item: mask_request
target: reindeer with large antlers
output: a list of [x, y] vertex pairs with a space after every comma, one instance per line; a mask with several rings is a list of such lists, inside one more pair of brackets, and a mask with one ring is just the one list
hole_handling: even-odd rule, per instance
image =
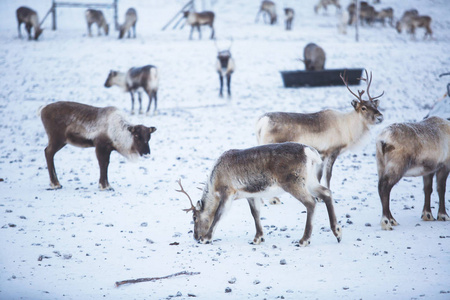
[[210, 243], [217, 225], [223, 215], [230, 207], [234, 199], [247, 198], [256, 228], [256, 234], [253, 240], [253, 244], [259, 244], [264, 241], [263, 230], [260, 221], [260, 199], [254, 199], [259, 196], [277, 195], [283, 192], [287, 192], [306, 206], [307, 212], [307, 218], [304, 234], [299, 242], [299, 246], [309, 246], [312, 232], [312, 223], [317, 197], [325, 202], [329, 216], [331, 229], [339, 242], [342, 236], [342, 231], [336, 220], [331, 193], [329, 189], [319, 184], [317, 173], [321, 167], [322, 161], [318, 152], [312, 147], [296, 143], [283, 143], [258, 146], [253, 148], [238, 150], [230, 150], [224, 153], [217, 161], [203, 190], [203, 196], [195, 207], [191, 199], [179, 181], [180, 188], [179, 192], [185, 193], [189, 198], [191, 206], [186, 212], [192, 211], [194, 223], [194, 239], [202, 243]]
[[[350, 112], [345, 113], [329, 109], [307, 114], [300, 113], [280, 112], [275, 112], [267, 113], [260, 117], [256, 125], [256, 133], [258, 144], [280, 143], [290, 141], [308, 145], [318, 150], [324, 162], [322, 171], [319, 175], [319, 181], [324, 172], [326, 185], [329, 188], [334, 163], [338, 156], [361, 140], [362, 136], [366, 134], [372, 125], [382, 123], [383, 117], [378, 109], [379, 99], [385, 92], [375, 97], [370, 96], [369, 90], [372, 80], [372, 73], [369, 74], [365, 71], [366, 78], [360, 78], [367, 83], [367, 90], [358, 91], [358, 95], [349, 88], [347, 78], [341, 74], [340, 76], [350, 93], [356, 98], [351, 103], [354, 109]], [[367, 92], [368, 100], [365, 100], [361, 97]], [[280, 202], [278, 199], [274, 199], [274, 203]]]

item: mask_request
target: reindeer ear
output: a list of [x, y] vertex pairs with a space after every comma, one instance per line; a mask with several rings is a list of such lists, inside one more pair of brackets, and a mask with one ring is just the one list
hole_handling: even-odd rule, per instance
[[158, 129], [155, 127], [150, 127], [149, 130], [150, 134], [156, 131]]
[[357, 109], [357, 108], [359, 104], [360, 103], [356, 100], [352, 100], [352, 102], [351, 103], [354, 108]]
[[373, 103], [376, 108], [378, 108], [379, 104], [379, 100], [373, 100]]
[[134, 134], [136, 131], [134, 126], [128, 126], [128, 128], [127, 128], [130, 132], [130, 133]]

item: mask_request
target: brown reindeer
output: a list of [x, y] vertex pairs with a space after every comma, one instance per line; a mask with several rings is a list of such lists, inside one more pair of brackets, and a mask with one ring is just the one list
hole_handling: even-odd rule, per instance
[[235, 199], [247, 198], [256, 228], [256, 234], [253, 240], [253, 244], [259, 244], [264, 241], [263, 230], [260, 221], [260, 213], [259, 206], [261, 201], [255, 197], [274, 195], [287, 192], [306, 206], [307, 212], [306, 226], [303, 237], [299, 240], [299, 246], [309, 246], [312, 229], [312, 223], [316, 202], [316, 197], [322, 199], [326, 204], [332, 230], [338, 241], [341, 241], [342, 231], [336, 220], [331, 191], [318, 183], [317, 174], [322, 162], [318, 153], [314, 148], [296, 143], [283, 143], [281, 144], [270, 144], [242, 150], [229, 150], [219, 157], [203, 190], [203, 195], [200, 201], [194, 206], [189, 196], [184, 190], [179, 181], [182, 192], [187, 194], [191, 203], [191, 208], [184, 210], [193, 212], [194, 228], [194, 239], [201, 243], [210, 243], [218, 223]]
[[430, 25], [431, 25], [432, 18], [428, 16], [424, 15], [423, 16], [411, 14], [406, 16], [402, 17], [402, 19], [396, 23], [396, 28], [398, 33], [401, 33], [404, 28], [406, 32], [410, 33], [412, 38], [415, 39], [415, 34], [416, 28], [424, 28], [425, 32], [424, 39], [428, 36], [432, 39], [432, 30]]
[[16, 14], [18, 23], [18, 28], [19, 38], [22, 38], [21, 29], [21, 24], [24, 23], [25, 25], [26, 30], [28, 34], [28, 39], [31, 40], [32, 38], [31, 33], [31, 29], [34, 28], [34, 40], [38, 40], [39, 36], [41, 35], [43, 31], [40, 27], [39, 21], [38, 17], [37, 12], [27, 7], [21, 6], [16, 10]]
[[[280, 143], [290, 141], [305, 144], [317, 149], [324, 161], [323, 168], [325, 175], [326, 186], [329, 188], [334, 163], [338, 156], [361, 140], [363, 136], [367, 133], [372, 125], [382, 123], [383, 117], [378, 108], [379, 100], [376, 100], [384, 94], [374, 97], [370, 96], [369, 90], [372, 80], [372, 74], [368, 75], [366, 70], [366, 78], [362, 78], [367, 84], [367, 90], [358, 91], [358, 96], [348, 87], [348, 81], [344, 76], [340, 75], [343, 81], [352, 95], [357, 98], [351, 102], [354, 109], [350, 112], [345, 113], [329, 109], [310, 114], [279, 112], [275, 112], [267, 113], [260, 117], [256, 125], [256, 133], [258, 144]], [[368, 100], [361, 99], [365, 92], [367, 92]], [[278, 199], [274, 199], [274, 203], [280, 202]], [[322, 176], [322, 172], [318, 175]]]
[[220, 50], [215, 42], [216, 47], [218, 51], [217, 59], [216, 64], [216, 70], [219, 75], [220, 85], [220, 89], [219, 96], [223, 98], [223, 77], [226, 77], [227, 81], [227, 87], [228, 97], [231, 97], [231, 76], [235, 69], [235, 64], [234, 60], [231, 55], [230, 48], [231, 50], [231, 43], [228, 49], [224, 50]]
[[381, 11], [377, 12], [376, 13], [374, 20], [374, 21], [381, 22], [383, 26], [385, 26], [386, 18], [388, 21], [390, 26], [394, 27], [393, 21], [394, 17], [394, 13], [393, 9], [389, 7], [389, 8], [382, 9]]
[[270, 1], [262, 1], [260, 7], [260, 8], [256, 16], [255, 23], [258, 22], [260, 13], [263, 13], [263, 18], [266, 23], [266, 13], [269, 17], [271, 26], [277, 22], [277, 20], [276, 7], [274, 2]]
[[390, 210], [390, 193], [392, 188], [402, 177], [423, 176], [425, 198], [422, 214], [422, 218], [425, 222], [434, 220], [430, 207], [433, 178], [436, 174], [439, 202], [439, 208], [437, 219], [443, 221], [450, 221], [445, 208], [446, 181], [450, 171], [450, 121], [434, 116], [417, 123], [398, 123], [390, 125], [379, 134], [376, 144], [376, 155], [379, 180], [378, 185], [378, 190], [382, 206], [381, 228], [385, 230], [392, 230], [394, 226], [398, 225]]
[[120, 26], [119, 39], [122, 39], [127, 32], [128, 34], [128, 38], [132, 37], [131, 36], [131, 28], [133, 28], [133, 37], [136, 38], [136, 31], [137, 13], [135, 9], [134, 8], [130, 8], [126, 11], [125, 18], [125, 23]]
[[67, 144], [83, 148], [94, 147], [97, 157], [100, 169], [99, 189], [103, 190], [112, 190], [108, 180], [107, 173], [111, 152], [115, 150], [127, 158], [132, 159], [141, 156], [145, 156], [150, 154], [149, 142], [152, 133], [156, 131], [156, 127], [147, 127], [143, 125], [133, 125], [129, 124], [119, 111], [114, 107], [99, 108], [74, 102], [58, 102], [47, 105], [41, 109], [40, 114], [46, 132], [48, 136], [48, 145], [45, 149], [45, 155], [52, 189], [58, 189], [62, 188], [57, 177], [54, 162], [54, 155]]
[[132, 106], [131, 109], [131, 114], [134, 114], [134, 93], [138, 92], [139, 108], [139, 114], [143, 114], [142, 105], [141, 90], [145, 91], [149, 98], [149, 103], [146, 112], [147, 116], [149, 113], [152, 101], [154, 98], [154, 114], [157, 114], [157, 94], [159, 83], [159, 74], [157, 68], [152, 65], [147, 65], [142, 67], [132, 67], [125, 73], [111, 70], [105, 82], [104, 86], [108, 88], [114, 85], [121, 87], [126, 92], [130, 92]]
[[197, 28], [199, 35], [199, 39], [201, 39], [201, 31], [200, 26], [205, 25], [207, 25], [211, 27], [211, 34], [210, 39], [214, 39], [214, 21], [215, 15], [214, 13], [210, 11], [206, 11], [198, 13], [190, 11], [185, 11], [184, 14], [185, 19], [186, 17], [186, 22], [191, 26], [191, 30], [190, 34], [189, 39], [192, 39], [192, 35], [195, 27], [196, 28]]
[[109, 24], [107, 24], [106, 20], [102, 12], [103, 11], [92, 9], [88, 9], [85, 11], [85, 15], [88, 29], [88, 34], [91, 38], [92, 34], [91, 31], [91, 27], [93, 23], [97, 24], [98, 30], [98, 34], [100, 37], [100, 28], [102, 28], [106, 36], [109, 32]]
[[292, 30], [292, 23], [295, 14], [294, 9], [290, 8], [285, 8], [284, 10], [285, 14], [285, 18], [286, 30]]
[[310, 43], [305, 46], [304, 51], [304, 59], [298, 59], [303, 62], [304, 62], [305, 66], [306, 71], [316, 71], [323, 70], [326, 58], [325, 52], [324, 51], [321, 47], [314, 43]]

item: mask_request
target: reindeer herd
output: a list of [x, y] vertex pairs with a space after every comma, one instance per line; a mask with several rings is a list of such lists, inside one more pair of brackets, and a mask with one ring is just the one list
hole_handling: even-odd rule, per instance
[[[370, 93], [372, 74], [365, 71], [365, 76], [360, 79], [366, 83], [366, 89], [355, 92], [350, 89], [345, 73], [341, 75], [342, 81], [354, 98], [350, 112], [324, 110], [313, 113], [285, 112], [268, 112], [257, 118], [255, 129], [257, 144], [253, 148], [226, 151], [217, 160], [203, 189], [203, 195], [195, 205], [179, 180], [179, 191], [187, 195], [192, 207], [184, 210], [193, 213], [194, 239], [201, 243], [211, 243], [218, 223], [235, 199], [246, 198], [255, 223], [256, 233], [252, 243], [259, 244], [265, 240], [260, 219], [260, 206], [262, 197], [270, 199], [270, 203], [281, 203], [276, 196], [286, 192], [305, 205], [307, 213], [304, 234], [297, 245], [304, 246], [310, 244], [314, 211], [317, 202], [325, 202], [329, 217], [330, 227], [338, 242], [342, 240], [342, 230], [337, 221], [330, 184], [333, 166], [338, 156], [360, 141], [373, 125], [382, 123], [384, 117], [379, 110], [379, 100], [385, 92], [373, 97]], [[436, 174], [439, 199], [438, 221], [450, 221], [445, 208], [446, 181], [450, 171], [450, 121], [437, 117], [429, 117], [416, 123], [396, 123], [385, 128], [378, 136], [375, 143], [378, 174], [378, 191], [382, 206], [381, 228], [389, 231], [398, 224], [390, 210], [390, 192], [403, 176], [423, 176], [425, 197], [422, 218], [425, 222], [435, 220], [431, 211], [431, 198], [433, 178]], [[108, 168], [111, 152], [116, 151], [128, 159], [150, 155], [149, 141], [157, 128], [130, 124], [122, 113], [113, 107], [100, 108], [74, 102], [61, 102], [45, 105], [39, 111], [48, 139], [45, 155], [52, 190], [63, 188], [57, 177], [54, 161], [55, 154], [67, 144], [83, 148], [94, 147], [100, 170], [99, 189], [104, 190], [113, 190], [108, 181]], [[139, 113], [143, 113], [141, 91], [145, 91], [150, 101], [145, 113], [149, 114], [153, 99], [155, 115], [157, 111], [157, 94], [159, 82], [159, 71], [153, 64], [140, 67], [132, 67], [126, 72], [110, 71], [104, 86], [109, 87], [116, 85], [131, 95], [131, 113], [134, 113], [135, 92], [139, 96]], [[220, 49], [215, 42], [218, 52], [216, 66], [220, 81], [219, 96], [223, 96], [224, 76], [227, 81], [227, 95], [231, 96], [231, 76], [235, 69], [235, 63], [230, 51], [233, 39], [227, 49]], [[405, 29], [413, 35], [416, 27], [425, 27], [428, 35], [432, 34], [430, 27], [431, 17], [419, 16], [416, 10], [406, 11], [397, 24], [397, 30]], [[196, 27], [201, 39], [200, 25], [211, 26], [211, 39], [214, 39], [214, 12], [197, 12], [184, 12], [187, 24], [191, 25], [190, 40]], [[323, 70], [325, 61], [325, 52], [313, 42], [305, 47], [303, 61], [307, 70]], [[17, 11], [19, 37], [21, 24], [25, 23], [29, 38], [33, 27], [36, 41], [42, 32], [36, 12], [26, 7], [20, 7]], [[359, 19], [369, 24], [385, 16], [393, 27], [393, 9], [385, 9], [378, 13], [361, 2]], [[127, 10], [124, 24], [119, 26], [121, 39], [126, 35], [136, 37], [137, 10], [131, 8]], [[91, 25], [95, 23], [107, 36], [109, 27], [101, 11], [89, 9], [85, 13], [89, 36], [91, 36]], [[273, 25], [277, 20], [275, 5], [273, 1], [262, 1], [256, 20], [262, 13]], [[314, 8], [316, 12], [331, 5], [341, 8], [338, 0], [321, 0]], [[290, 31], [294, 14], [294, 10], [286, 7], [286, 27]], [[348, 8], [349, 21], [354, 22], [356, 7], [352, 3]]]

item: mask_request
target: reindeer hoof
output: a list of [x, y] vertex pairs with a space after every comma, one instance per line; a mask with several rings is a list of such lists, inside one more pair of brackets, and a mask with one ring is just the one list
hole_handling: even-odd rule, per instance
[[298, 246], [301, 247], [305, 247], [309, 245], [310, 245], [310, 241], [308, 240], [300, 240]]
[[441, 214], [443, 213], [438, 213], [437, 220], [440, 221], [450, 221], [450, 216], [449, 218], [448, 214], [445, 213]]
[[277, 205], [281, 204], [281, 202], [279, 198], [275, 197], [271, 199], [269, 203], [273, 205]]
[[260, 243], [265, 241], [264, 237], [255, 237], [252, 243], [251, 244], [255, 245], [259, 245]]
[[396, 220], [392, 218], [392, 219], [389, 220], [388, 218], [384, 217], [382, 217], [381, 224], [382, 229], [385, 230], [393, 230], [393, 226], [397, 226], [398, 224]]
[[342, 239], [342, 228], [339, 226], [337, 226], [333, 232], [337, 239], [338, 243], [340, 243]]
[[51, 187], [47, 190], [53, 190], [62, 189], [62, 186], [58, 183], [59, 184], [55, 184], [51, 183], [50, 186]]
[[432, 214], [431, 212], [424, 212], [426, 211], [423, 212], [421, 217], [423, 221], [435, 221], [435, 219]]
[[100, 184], [99, 183], [99, 187], [100, 191], [114, 191], [114, 189], [109, 185], [108, 185], [104, 187]]

